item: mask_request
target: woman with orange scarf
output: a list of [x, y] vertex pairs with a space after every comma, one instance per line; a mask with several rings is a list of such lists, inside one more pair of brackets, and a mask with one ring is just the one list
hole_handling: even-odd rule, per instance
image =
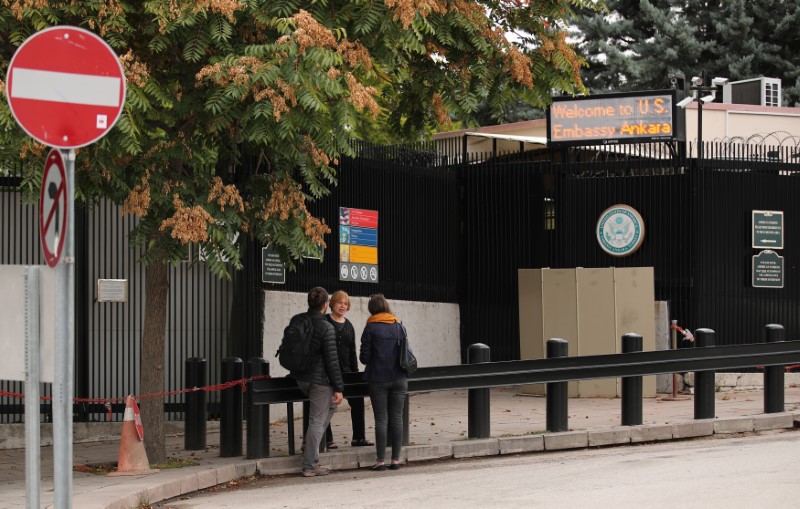
[[376, 462], [372, 470], [386, 470], [385, 455], [388, 439], [391, 443], [392, 453], [389, 468], [395, 470], [399, 469], [403, 435], [403, 410], [407, 393], [407, 378], [399, 363], [399, 342], [402, 337], [402, 331], [398, 320], [391, 312], [388, 302], [382, 294], [376, 294], [369, 297], [368, 309], [371, 315], [362, 334], [360, 350], [360, 361], [365, 365], [364, 378], [368, 383], [368, 388], [374, 414], [375, 428]]

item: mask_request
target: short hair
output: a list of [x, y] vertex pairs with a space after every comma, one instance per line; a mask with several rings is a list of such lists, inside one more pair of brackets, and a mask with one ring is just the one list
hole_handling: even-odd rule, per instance
[[350, 309], [350, 300], [348, 295], [345, 291], [339, 290], [331, 294], [330, 300], [331, 306], [339, 302], [343, 302], [346, 304], [348, 312]]
[[391, 309], [387, 300], [383, 294], [374, 294], [369, 297], [368, 310], [372, 316], [373, 315], [384, 312], [391, 313]]
[[307, 300], [308, 302], [309, 309], [319, 311], [321, 311], [326, 303], [328, 302], [329, 296], [327, 292], [324, 288], [320, 287], [315, 287], [309, 291]]

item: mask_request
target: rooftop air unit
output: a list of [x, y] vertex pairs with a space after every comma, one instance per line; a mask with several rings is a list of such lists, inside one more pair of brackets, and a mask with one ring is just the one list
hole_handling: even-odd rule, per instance
[[745, 104], [777, 107], [782, 105], [781, 79], [775, 78], [770, 78], [762, 77], [758, 78], [732, 82], [723, 86], [723, 103], [741, 104]]

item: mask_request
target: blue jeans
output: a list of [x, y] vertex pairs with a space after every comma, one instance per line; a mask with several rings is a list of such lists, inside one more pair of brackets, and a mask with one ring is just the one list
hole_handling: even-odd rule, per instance
[[368, 389], [373, 409], [375, 425], [375, 441], [377, 462], [384, 462], [387, 445], [387, 437], [391, 440], [392, 454], [392, 461], [399, 461], [401, 452], [404, 428], [403, 413], [408, 387], [406, 378], [391, 382], [369, 382]]
[[337, 407], [333, 402], [334, 390], [332, 386], [315, 384], [299, 381], [297, 383], [302, 392], [310, 399], [309, 423], [304, 437], [303, 470], [312, 470], [319, 464], [319, 448], [327, 427]]

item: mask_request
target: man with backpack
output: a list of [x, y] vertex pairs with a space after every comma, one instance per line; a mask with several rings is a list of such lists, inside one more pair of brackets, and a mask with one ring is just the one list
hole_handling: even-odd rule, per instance
[[[331, 470], [319, 465], [319, 456], [320, 444], [325, 435], [325, 431], [336, 409], [343, 399], [344, 385], [338, 361], [335, 329], [324, 317], [327, 310], [329, 297], [327, 291], [319, 286], [308, 292], [308, 311], [294, 316], [286, 329], [280, 351], [280, 363], [290, 370], [290, 376], [295, 379], [302, 392], [309, 398], [310, 406], [308, 427], [304, 439], [303, 464], [303, 477], [327, 475]], [[295, 336], [306, 344], [302, 350], [306, 358], [287, 361], [290, 366], [286, 366], [284, 361], [286, 345], [291, 336]]]

